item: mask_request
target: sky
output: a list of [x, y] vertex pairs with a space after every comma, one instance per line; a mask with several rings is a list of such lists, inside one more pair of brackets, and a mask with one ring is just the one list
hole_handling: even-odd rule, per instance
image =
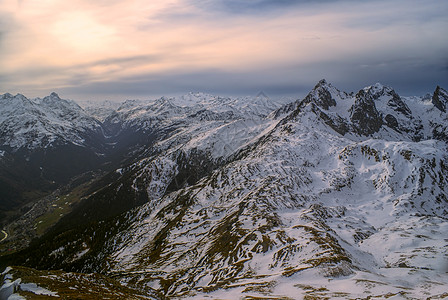
[[255, 95], [262, 91], [271, 97], [303, 96], [321, 79], [325, 79], [344, 91], [355, 91], [378, 82], [393, 87], [402, 95], [422, 95], [433, 91], [438, 84], [448, 90], [448, 1], [440, 0], [299, 0], [179, 0], [157, 1], [138, 0], [132, 1], [110, 0], [0, 0], [0, 93], [21, 93], [28, 97], [42, 97], [56, 91], [61, 97], [76, 100], [119, 100], [176, 95], [191, 92], [204, 92], [223, 96], [242, 95]]

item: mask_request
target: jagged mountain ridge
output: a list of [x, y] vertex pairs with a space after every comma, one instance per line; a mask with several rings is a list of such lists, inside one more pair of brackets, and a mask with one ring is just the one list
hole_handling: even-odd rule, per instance
[[19, 93], [15, 96], [9, 94], [5, 94], [0, 97], [2, 108], [0, 116], [1, 131], [0, 144], [3, 148], [9, 147], [11, 151], [16, 151], [21, 148], [33, 149], [34, 148], [44, 148], [54, 145], [66, 143], [71, 143], [77, 145], [87, 146], [88, 140], [95, 139], [94, 144], [99, 142], [102, 132], [101, 123], [86, 113], [75, 102], [61, 99], [56, 93], [52, 93], [51, 95], [43, 98], [29, 99]]
[[[440, 88], [436, 89], [437, 97], [401, 98], [392, 89], [378, 85], [366, 88], [353, 95], [341, 92], [322, 80], [305, 99], [278, 110], [265, 120], [268, 124], [231, 151], [217, 155], [209, 145], [198, 159], [224, 157], [219, 168], [211, 168], [210, 175], [191, 185], [176, 185], [172, 192], [168, 188], [179, 173], [179, 165], [188, 162], [200, 146], [218, 140], [205, 129], [203, 139], [197, 140], [195, 131], [185, 130], [155, 144], [164, 151], [153, 151], [148, 157], [129, 167], [118, 171], [121, 176], [135, 176], [133, 188], [146, 190], [150, 202], [116, 219], [117, 233], [109, 236], [97, 250], [87, 244], [70, 255], [63, 250], [48, 256], [53, 262], [74, 260], [83, 272], [98, 271], [116, 276], [129, 286], [153, 288], [172, 296], [204, 297], [208, 291], [217, 297], [248, 296], [325, 296], [402, 295], [418, 298], [424, 295], [442, 295], [446, 287], [446, 242], [442, 239], [447, 227], [447, 176], [446, 133], [447, 116], [438, 103], [446, 103], [446, 92]], [[186, 154], [178, 161], [179, 153]]]
[[87, 147], [93, 147], [88, 142], [93, 139], [95, 143], [103, 142], [102, 138], [111, 138], [108, 134], [116, 124], [120, 122], [121, 130], [138, 126], [137, 130], [151, 129], [151, 121], [159, 121], [166, 120], [167, 125], [175, 119], [196, 118], [200, 120], [222, 119], [222, 120], [263, 118], [274, 109], [281, 106], [274, 101], [255, 97], [237, 98], [225, 98], [199, 93], [192, 93], [176, 98], [162, 98], [148, 101], [128, 100], [119, 106], [109, 103], [105, 110], [110, 115], [106, 116], [99, 112], [100, 108], [92, 105], [85, 110], [73, 101], [62, 99], [55, 93], [43, 98], [29, 99], [19, 93], [15, 96], [8, 94], [1, 95], [2, 107], [0, 119], [2, 133], [0, 142], [3, 151], [16, 151], [22, 148], [45, 148], [65, 143], [70, 143]]
[[[183, 96], [172, 98], [163, 97], [152, 101], [126, 101], [113, 113], [105, 119], [104, 124], [119, 139], [130, 131], [140, 133], [144, 137], [153, 134], [157, 135], [155, 142], [169, 144], [163, 148], [174, 148], [170, 141], [178, 144], [190, 141], [193, 136], [197, 137], [196, 143], [203, 137], [213, 135], [218, 139], [225, 139], [233, 135], [237, 141], [239, 128], [263, 127], [268, 113], [281, 106], [277, 102], [264, 99], [247, 97], [243, 98], [224, 98], [201, 93], [190, 93]], [[226, 154], [214, 152], [222, 152], [217, 145], [213, 150], [206, 145], [196, 147], [202, 150], [207, 151], [216, 159]], [[223, 132], [228, 136], [222, 137], [219, 132]], [[228, 155], [230, 150], [224, 150]], [[188, 148], [195, 148], [195, 144]]]
[[[2, 131], [0, 149], [1, 153], [0, 162], [4, 167], [0, 173], [0, 207], [4, 211], [18, 207], [31, 201], [40, 195], [44, 195], [66, 183], [73, 177], [85, 172], [99, 169], [109, 171], [115, 166], [125, 165], [169, 148], [172, 153], [176, 142], [179, 146], [194, 135], [198, 141], [206, 140], [208, 136], [215, 136], [214, 146], [204, 144], [199, 151], [215, 153], [213, 160], [218, 159], [222, 153], [230, 153], [247, 141], [249, 136], [256, 135], [259, 129], [265, 126], [264, 121], [265, 115], [281, 105], [267, 99], [246, 97], [241, 99], [220, 97], [199, 93], [192, 93], [176, 98], [165, 98], [143, 101], [127, 101], [110, 112], [112, 104], [108, 105], [109, 116], [105, 117], [102, 110], [91, 108], [84, 110], [72, 101], [60, 99], [58, 95], [54, 93], [42, 99], [28, 99], [22, 95], [4, 94], [2, 98], [5, 109], [1, 111], [0, 124]], [[232, 147], [221, 148], [224, 142], [220, 132], [224, 132], [227, 136], [234, 136]], [[178, 149], [173, 159], [178, 160], [177, 156], [183, 156], [182, 151]], [[126, 207], [126, 209], [142, 203], [138, 201]], [[154, 147], [154, 143], [163, 142], [163, 146]], [[240, 130], [253, 126], [254, 130]], [[95, 118], [104, 118], [103, 123]], [[216, 161], [209, 164], [217, 165]], [[26, 185], [28, 190], [22, 189]]]
[[378, 83], [372, 86], [367, 87], [354, 94], [343, 93], [323, 79], [316, 86], [303, 100], [299, 100], [280, 109], [273, 113], [273, 117], [278, 118], [311, 103], [313, 111], [329, 126], [337, 132], [343, 135], [348, 134], [356, 134], [362, 136], [368, 136], [390, 140], [404, 139], [414, 141], [419, 141], [425, 139], [446, 139], [446, 119], [445, 112], [441, 109], [443, 104], [435, 105], [440, 102], [448, 103], [448, 94], [443, 88], [437, 87], [432, 97], [428, 94], [422, 97], [401, 97], [391, 88]]

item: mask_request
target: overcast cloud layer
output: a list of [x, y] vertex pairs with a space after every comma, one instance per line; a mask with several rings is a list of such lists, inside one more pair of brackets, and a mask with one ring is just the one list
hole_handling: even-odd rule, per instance
[[29, 97], [44, 96], [55, 90], [63, 97], [77, 100], [142, 98], [183, 93], [191, 91], [201, 91], [223, 95], [255, 95], [262, 90], [271, 96], [292, 95], [302, 96], [320, 79], [325, 78], [341, 89], [354, 91], [378, 81], [395, 88], [404, 95], [419, 95], [433, 91], [436, 85], [448, 87], [448, 1], [432, 0], [319, 1], [269, 0], [180, 0], [161, 1], [79, 0], [64, 1], [50, 0], [5, 0], [0, 6], [0, 93], [22, 93]]

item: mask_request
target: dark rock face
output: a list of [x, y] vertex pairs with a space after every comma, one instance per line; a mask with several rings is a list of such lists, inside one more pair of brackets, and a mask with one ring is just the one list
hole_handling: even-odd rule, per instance
[[325, 124], [329, 126], [338, 133], [342, 135], [345, 135], [350, 129], [349, 125], [346, 122], [342, 117], [338, 116], [334, 117], [330, 117], [330, 116], [326, 114], [315, 105], [313, 105], [312, 109], [314, 113], [320, 117], [324, 122]]
[[403, 102], [401, 98], [396, 92], [392, 90], [389, 94], [393, 97], [388, 101], [388, 106], [389, 106], [395, 110], [395, 111], [403, 114], [409, 117], [410, 115], [411, 117], [412, 113], [408, 106]]
[[448, 92], [438, 86], [437, 86], [435, 91], [432, 97], [432, 101], [433, 105], [441, 111], [444, 112], [446, 112], [446, 108], [448, 103]]
[[355, 102], [353, 106], [350, 110], [350, 119], [354, 126], [354, 127], [358, 134], [367, 136], [372, 134], [378, 132], [383, 124], [382, 117], [376, 108], [375, 104], [372, 97], [370, 93], [366, 92], [365, 90], [361, 90], [356, 94], [356, 98]]
[[331, 94], [328, 89], [328, 84], [325, 80], [321, 80], [314, 88], [313, 92], [309, 93], [305, 98], [305, 102], [309, 103], [313, 102], [317, 105], [325, 110], [327, 110], [331, 107], [336, 105], [336, 100], [332, 98]]
[[200, 179], [209, 174], [220, 165], [220, 162], [212, 160], [207, 154], [202, 151], [194, 149], [188, 154], [184, 153], [185, 152], [180, 152], [177, 157], [178, 172], [171, 182], [167, 188], [167, 192], [175, 191], [190, 185], [193, 185], [199, 181]]
[[287, 114], [292, 112], [298, 108], [302, 101], [302, 100], [299, 99], [294, 102], [284, 105], [272, 113], [271, 114], [274, 119], [278, 119]]
[[433, 136], [435, 139], [443, 141], [448, 142], [448, 126], [444, 126], [440, 124], [434, 127], [432, 131]]
[[389, 114], [385, 116], [386, 125], [389, 127], [397, 131], [399, 131], [398, 126], [399, 125], [397, 119], [393, 116], [390, 114]]

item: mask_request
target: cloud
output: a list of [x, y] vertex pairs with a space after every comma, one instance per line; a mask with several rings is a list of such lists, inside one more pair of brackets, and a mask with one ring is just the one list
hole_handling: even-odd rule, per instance
[[448, 21], [445, 17], [448, 12], [448, 2], [432, 0], [363, 1], [341, 0], [303, 1], [243, 0], [174, 0], [155, 2], [136, 0], [132, 2], [118, 0], [110, 1], [73, 0], [68, 2], [44, 0], [38, 1], [25, 1], [19, 6], [15, 0], [6, 0], [0, 9], [0, 86], [8, 91], [35, 94], [56, 90], [83, 97], [106, 95], [141, 95], [179, 93], [198, 90], [227, 94], [251, 94], [263, 90], [272, 94], [299, 93], [314, 85], [317, 80], [325, 78], [350, 90], [378, 81], [390, 82], [409, 90], [426, 89], [436, 84], [447, 85], [448, 40], [441, 38], [447, 35]]
[[441, 69], [437, 63], [429, 63], [424, 60], [416, 58], [410, 58], [383, 60], [379, 61], [375, 58], [366, 56], [353, 61], [349, 57], [339, 61], [314, 63], [301, 63], [289, 65], [281, 65], [238, 72], [227, 71], [222, 69], [180, 70], [155, 74], [150, 73], [127, 77], [112, 81], [92, 83], [87, 81], [78, 88], [65, 88], [60, 91], [62, 95], [68, 95], [75, 99], [93, 99], [104, 97], [116, 100], [123, 100], [129, 98], [148, 98], [181, 94], [191, 91], [201, 91], [219, 95], [255, 95], [261, 90], [274, 97], [279, 96], [303, 97], [321, 78], [325, 78], [341, 89], [355, 92], [364, 87], [379, 82], [393, 87], [402, 95], [423, 95], [434, 90], [436, 85], [448, 86], [446, 79], [440, 83], [448, 72]]
[[[159, 74], [145, 74], [116, 81], [101, 82], [93, 84], [89, 83], [83, 85], [81, 89], [71, 88], [61, 89], [62, 94], [73, 95], [75, 99], [86, 99], [86, 97], [97, 97], [100, 95], [108, 95], [107, 98], [115, 98], [115, 100], [122, 100], [130, 97], [139, 98], [147, 98], [182, 94], [192, 91], [198, 91], [221, 95], [255, 95], [262, 90], [269, 94], [276, 95], [293, 95], [304, 94], [308, 87], [307, 85], [302, 85], [292, 77], [288, 77], [278, 80], [279, 75], [286, 73], [280, 70], [272, 70], [268, 73], [259, 73], [256, 75], [250, 72], [238, 73], [229, 73], [225, 71], [212, 69], [207, 69], [192, 72], [187, 70], [183, 72]], [[170, 94], [166, 94], [166, 86], [170, 85]]]
[[308, 10], [312, 7], [321, 7], [321, 5], [326, 4], [351, 1], [349, 0], [313, 0], [315, 1], [307, 0], [253, 0], [249, 1], [239, 0], [203, 0], [201, 1], [194, 1], [188, 2], [194, 5], [205, 10], [212, 11], [219, 13], [244, 14], [258, 14], [263, 13], [266, 17], [266, 14], [277, 14], [287, 9], [291, 9], [298, 8], [302, 9], [304, 8]]

